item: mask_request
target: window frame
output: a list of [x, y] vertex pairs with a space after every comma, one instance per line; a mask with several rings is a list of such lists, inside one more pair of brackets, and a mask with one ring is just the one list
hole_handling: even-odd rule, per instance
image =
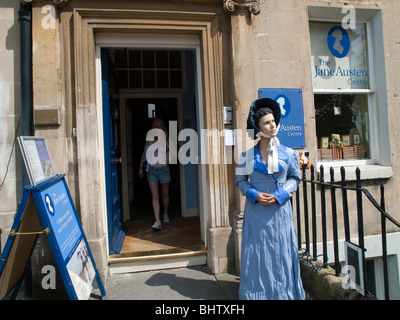
[[[366, 94], [368, 103], [370, 157], [369, 159], [342, 160], [336, 160], [326, 161], [317, 160], [317, 167], [319, 171], [321, 165], [327, 168], [332, 167], [337, 168], [342, 166], [347, 167], [390, 166], [390, 147], [388, 125], [388, 111], [386, 91], [385, 56], [383, 50], [383, 39], [378, 39], [379, 35], [383, 36], [382, 14], [381, 10], [373, 9], [360, 9], [356, 8], [356, 22], [365, 24], [366, 40], [366, 48], [368, 51], [368, 61], [370, 89], [316, 89], [312, 86], [313, 96], [317, 94]], [[324, 22], [341, 24], [341, 21], [345, 15], [341, 13], [341, 7], [330, 8], [326, 7], [318, 7], [310, 6], [308, 9], [309, 20], [308, 25], [313, 22]], [[379, 71], [382, 65], [378, 66], [376, 59], [383, 59], [383, 70]], [[378, 118], [379, 113], [385, 115]], [[378, 102], [378, 94], [381, 98]], [[310, 46], [311, 44], [311, 33], [310, 36]]]
[[[150, 90], [181, 91], [185, 91], [185, 57], [184, 50], [180, 50], [160, 48], [145, 48], [123, 47], [111, 47], [112, 50], [124, 52], [126, 64], [113, 68], [117, 73], [122, 72], [126, 73], [127, 83], [127, 87], [121, 87], [121, 90]], [[167, 67], [161, 67], [157, 66], [157, 52], [167, 52]], [[130, 52], [135, 51], [140, 54], [140, 66], [130, 66]], [[145, 66], [144, 59], [145, 53], [150, 51], [154, 52], [153, 59], [154, 64], [151, 66]], [[180, 68], [171, 66], [171, 52], [176, 52], [179, 54], [180, 64]], [[135, 72], [135, 71], [140, 73], [140, 86], [132, 86], [131, 72]], [[168, 86], [160, 86], [158, 71], [159, 72], [161, 71], [167, 72], [167, 80]], [[151, 72], [154, 76], [154, 86], [150, 86], [146, 85], [145, 76], [145, 72]], [[179, 72], [180, 76], [180, 86], [173, 86], [172, 72]]]

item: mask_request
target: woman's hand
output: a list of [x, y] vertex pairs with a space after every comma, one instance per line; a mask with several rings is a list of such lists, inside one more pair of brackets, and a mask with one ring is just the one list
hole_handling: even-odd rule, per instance
[[140, 166], [139, 170], [139, 174], [138, 172], [140, 178], [143, 178], [143, 170]]
[[269, 194], [261, 192], [262, 193], [259, 193], [256, 199], [256, 201], [260, 202], [261, 204], [268, 205], [272, 204], [277, 201], [276, 200], [275, 196], [274, 196], [271, 194]]

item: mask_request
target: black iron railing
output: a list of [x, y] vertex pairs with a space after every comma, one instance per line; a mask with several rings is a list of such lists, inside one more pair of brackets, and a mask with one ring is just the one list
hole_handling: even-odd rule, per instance
[[[383, 258], [384, 277], [385, 299], [389, 299], [388, 263], [387, 258], [387, 248], [386, 225], [388, 220], [400, 229], [400, 223], [388, 214], [385, 210], [385, 205], [384, 186], [380, 184], [380, 205], [374, 198], [369, 191], [361, 186], [360, 168], [356, 168], [356, 181], [354, 186], [348, 186], [345, 175], [345, 168], [341, 167], [341, 183], [335, 183], [334, 168], [330, 167], [330, 182], [324, 181], [324, 167], [320, 166], [320, 176], [319, 180], [315, 180], [315, 170], [313, 165], [309, 168], [302, 167], [302, 180], [301, 185], [296, 192], [295, 201], [295, 211], [297, 214], [297, 229], [299, 249], [305, 245], [305, 251], [311, 254], [310, 249], [310, 242], [312, 245], [312, 257], [322, 256], [324, 268], [330, 263], [334, 269], [337, 277], [340, 273], [338, 223], [338, 210], [340, 211], [336, 198], [337, 190], [341, 190], [344, 233], [344, 240], [351, 243], [350, 235], [350, 218], [348, 196], [348, 192], [353, 192], [356, 196], [356, 213], [357, 219], [351, 219], [357, 221], [358, 242], [357, 246], [362, 250], [362, 265], [365, 284], [365, 257], [364, 228], [363, 196], [366, 197], [381, 216], [382, 260]], [[330, 195], [330, 207], [329, 214], [331, 215], [332, 223], [331, 238], [333, 242], [333, 261], [328, 261], [328, 254], [327, 245], [328, 241], [327, 222], [327, 211], [329, 204], [326, 200], [328, 192]], [[317, 243], [322, 241], [322, 254], [318, 255]], [[317, 222], [317, 214], [321, 215], [320, 226]], [[322, 234], [321, 241], [317, 241], [320, 231]], [[311, 211], [311, 230], [310, 227], [309, 212]], [[303, 234], [303, 226], [304, 228], [304, 241], [302, 240]], [[308, 179], [306, 171], [310, 171]], [[311, 199], [309, 199], [309, 191], [311, 194]], [[303, 198], [302, 205], [299, 202]], [[319, 191], [319, 197], [316, 195]], [[309, 200], [312, 200], [309, 206]]]

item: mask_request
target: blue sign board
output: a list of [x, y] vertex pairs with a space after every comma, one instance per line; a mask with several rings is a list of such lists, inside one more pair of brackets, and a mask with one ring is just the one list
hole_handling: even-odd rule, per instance
[[259, 97], [266, 97], [275, 100], [279, 105], [281, 109], [280, 129], [277, 136], [281, 144], [291, 148], [305, 148], [304, 123], [302, 89], [281, 89], [259, 88]]
[[[37, 212], [46, 234], [60, 273], [65, 285], [68, 294], [71, 299], [89, 299], [95, 279], [103, 296], [105, 292], [90, 249], [64, 177], [66, 175], [60, 175], [37, 186], [26, 186], [22, 201], [13, 223], [12, 230], [0, 258], [0, 283], [5, 274], [12, 274], [13, 265], [15, 261], [14, 257], [20, 255], [26, 257], [26, 252], [21, 252], [15, 237], [31, 237], [29, 243], [22, 249], [31, 253], [36, 237], [32, 237], [32, 233], [20, 232], [23, 220], [30, 219]], [[20, 278], [23, 274], [13, 274], [11, 278]], [[24, 264], [28, 260], [24, 258]], [[15, 284], [11, 282], [10, 287]]]
[[69, 258], [75, 246], [82, 236], [78, 221], [76, 217], [64, 183], [57, 183], [40, 192], [40, 195], [44, 205], [51, 226], [54, 231], [54, 236], [60, 249], [63, 260], [65, 261]]

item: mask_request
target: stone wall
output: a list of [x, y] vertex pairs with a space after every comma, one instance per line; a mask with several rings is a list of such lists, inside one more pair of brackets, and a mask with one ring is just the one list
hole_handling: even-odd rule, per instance
[[21, 126], [17, 129], [21, 113], [20, 108], [20, 50], [19, 35], [20, 31], [19, 27], [18, 16], [19, 2], [12, 0], [3, 0], [0, 4], [0, 184], [0, 227], [3, 231], [1, 237], [1, 243], [3, 247], [8, 236], [18, 204], [22, 197], [22, 174], [21, 176], [22, 163], [21, 154], [17, 143], [13, 145], [16, 134], [21, 131]]
[[[303, 285], [309, 299], [316, 300], [372, 300], [376, 298], [369, 296], [365, 297], [353, 289], [348, 289], [344, 288], [343, 284], [345, 280], [343, 276], [335, 276], [335, 271], [330, 267], [322, 268], [317, 271], [312, 265], [305, 260], [301, 260], [300, 263], [301, 274]], [[313, 262], [316, 268], [321, 267], [321, 264], [317, 262]]]

